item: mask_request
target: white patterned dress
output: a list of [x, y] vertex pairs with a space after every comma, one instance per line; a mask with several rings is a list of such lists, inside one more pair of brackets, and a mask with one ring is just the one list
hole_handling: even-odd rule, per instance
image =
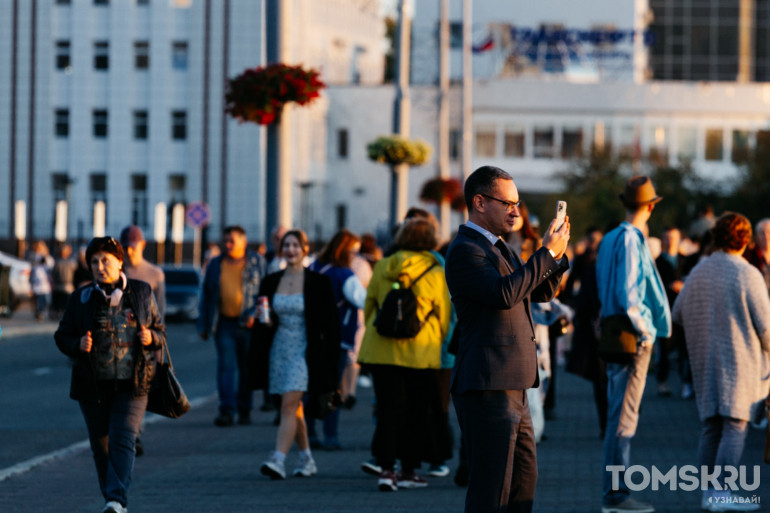
[[273, 307], [279, 319], [279, 323], [270, 352], [269, 371], [269, 390], [271, 394], [282, 394], [288, 391], [307, 391], [308, 383], [308, 370], [306, 360], [306, 353], [307, 343], [304, 310], [304, 295], [300, 293], [291, 295], [275, 294], [273, 301]]

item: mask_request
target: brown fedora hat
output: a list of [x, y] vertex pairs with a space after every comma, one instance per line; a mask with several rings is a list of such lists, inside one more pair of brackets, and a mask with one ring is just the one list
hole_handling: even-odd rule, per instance
[[625, 205], [630, 207], [637, 206], [641, 206], [652, 203], [656, 203], [664, 199], [657, 195], [651, 180], [646, 176], [635, 176], [626, 181], [625, 189], [623, 193], [619, 195], [620, 198]]

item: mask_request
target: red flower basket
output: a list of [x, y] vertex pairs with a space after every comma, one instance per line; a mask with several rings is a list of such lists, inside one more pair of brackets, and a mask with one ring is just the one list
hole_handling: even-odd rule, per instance
[[426, 202], [439, 204], [445, 201], [453, 202], [458, 197], [462, 198], [463, 194], [462, 189], [462, 185], [458, 179], [454, 178], [445, 179], [440, 177], [428, 180], [424, 184], [420, 194], [420, 199]]
[[320, 97], [320, 92], [325, 86], [316, 70], [282, 64], [272, 64], [268, 66], [248, 69], [229, 81], [225, 99], [225, 112], [242, 122], [251, 122], [267, 126], [279, 119], [285, 103], [293, 102], [305, 105]]

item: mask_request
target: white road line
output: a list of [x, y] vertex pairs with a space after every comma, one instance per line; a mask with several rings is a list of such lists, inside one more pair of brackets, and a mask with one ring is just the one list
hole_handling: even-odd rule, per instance
[[[72, 456], [90, 448], [89, 442], [87, 439], [72, 444], [64, 448], [39, 456], [30, 459], [7, 468], [0, 470], [0, 483], [10, 478], [27, 472], [37, 467], [48, 463], [55, 460]], [[197, 408], [216, 398], [217, 394], [210, 395], [197, 398], [190, 401], [191, 407], [193, 409]], [[163, 420], [170, 420], [165, 417], [154, 414], [148, 414], [145, 420], [145, 424], [153, 424]]]

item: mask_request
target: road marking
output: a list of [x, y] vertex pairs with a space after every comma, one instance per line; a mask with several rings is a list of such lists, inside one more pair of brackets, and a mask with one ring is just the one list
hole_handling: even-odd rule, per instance
[[42, 376], [50, 374], [52, 372], [52, 368], [50, 367], [42, 367], [40, 368], [34, 369], [33, 374], [37, 376]]
[[[48, 463], [55, 460], [72, 456], [90, 448], [90, 444], [88, 439], [71, 444], [64, 448], [39, 456], [30, 459], [7, 468], [0, 470], [0, 483], [10, 478], [27, 472], [37, 467]], [[218, 394], [210, 394], [210, 395], [197, 398], [190, 400], [191, 409], [197, 408], [215, 399]], [[159, 415], [149, 413], [145, 419], [145, 424], [153, 424], [165, 420], [172, 420]]]

